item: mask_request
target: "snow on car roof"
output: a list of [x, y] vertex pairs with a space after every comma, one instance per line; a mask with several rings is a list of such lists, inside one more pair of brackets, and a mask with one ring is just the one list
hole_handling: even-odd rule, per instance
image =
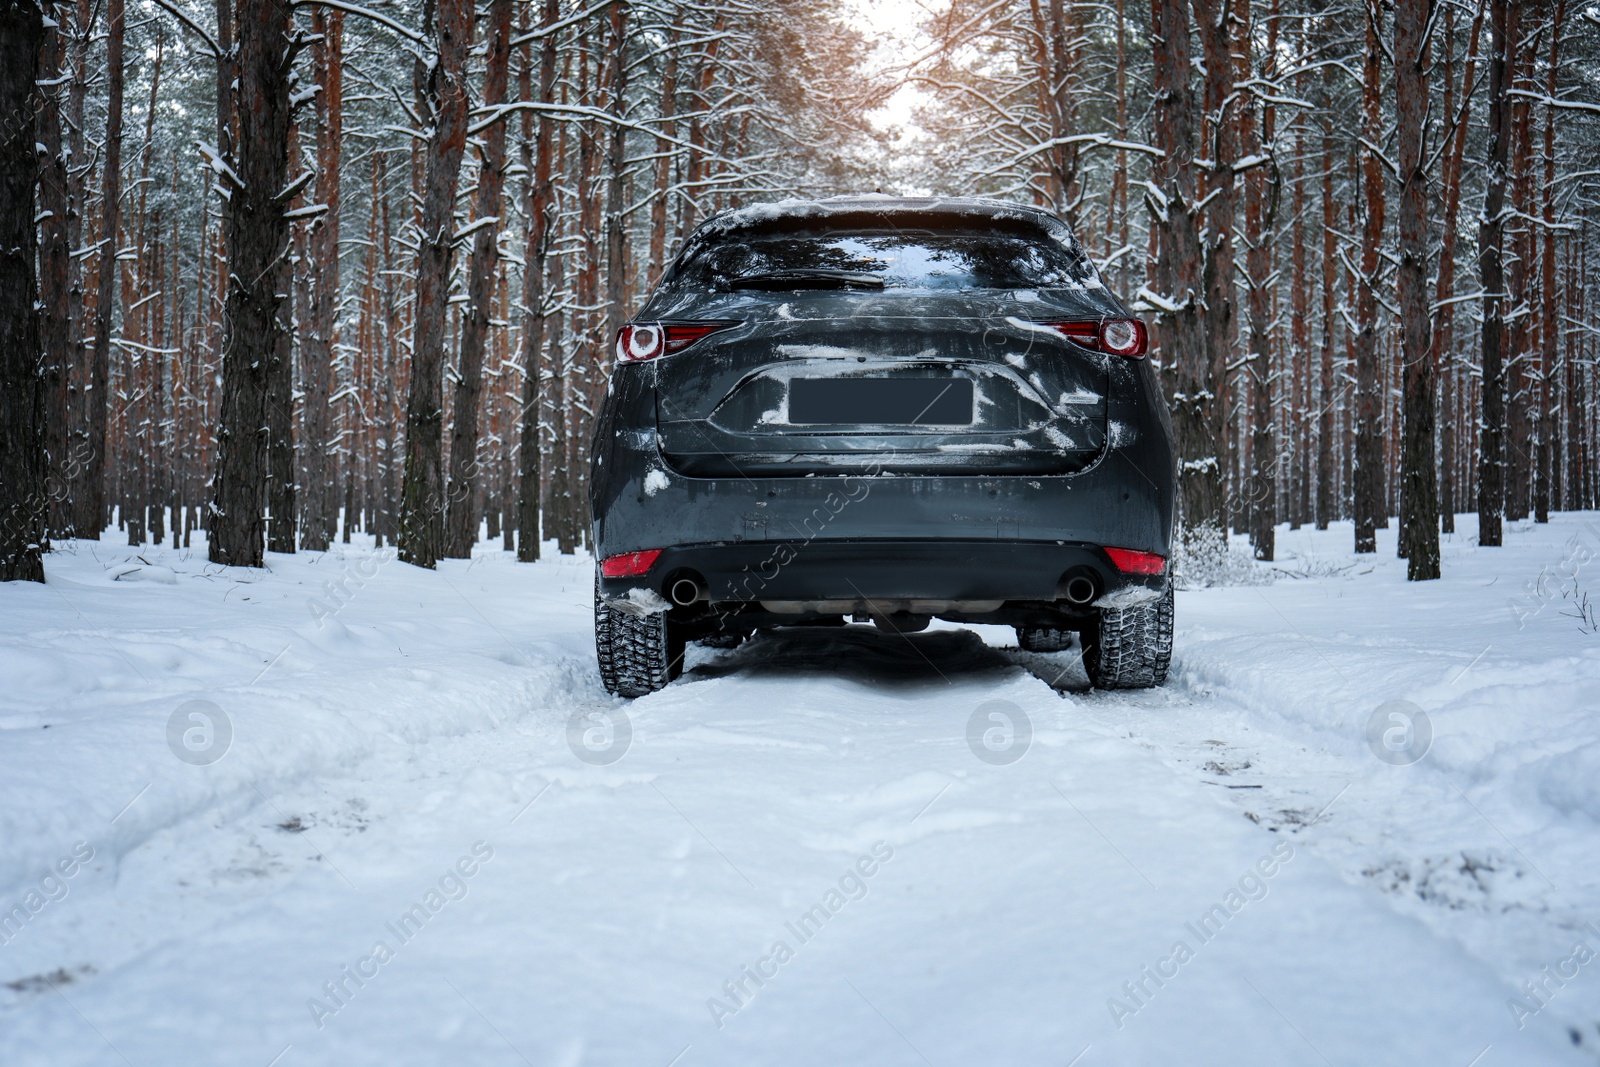
[[764, 224], [784, 220], [828, 217], [865, 211], [875, 213], [942, 213], [1035, 221], [1064, 227], [1060, 220], [1045, 210], [1018, 202], [979, 197], [904, 197], [878, 193], [857, 193], [814, 199], [791, 198], [724, 211], [707, 220], [699, 229], [699, 235], [704, 236], [744, 229], [760, 229]]

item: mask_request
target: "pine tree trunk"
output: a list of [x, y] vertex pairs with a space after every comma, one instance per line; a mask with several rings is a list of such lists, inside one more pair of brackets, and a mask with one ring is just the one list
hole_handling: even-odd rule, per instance
[[[1296, 403], [1292, 413], [1295, 457], [1291, 489], [1295, 502], [1290, 515], [1291, 531], [1312, 520], [1311, 500], [1313, 440], [1310, 413], [1314, 388], [1314, 366], [1310, 340], [1311, 314], [1310, 310], [1311, 278], [1308, 269], [1306, 230], [1307, 193], [1305, 167], [1308, 150], [1305, 124], [1297, 123], [1293, 167], [1293, 205], [1290, 295], [1291, 314], [1289, 368], [1296, 384]], [[1306, 55], [1306, 40], [1302, 31], [1297, 43], [1297, 59], [1304, 63]], [[1297, 77], [1297, 95], [1304, 95], [1305, 77], [1303, 73]]]
[[233, 190], [228, 222], [228, 287], [222, 360], [222, 407], [218, 435], [214, 510], [208, 526], [210, 560], [214, 563], [258, 567], [263, 564], [267, 465], [269, 377], [280, 335], [280, 264], [287, 251], [289, 232], [282, 195], [288, 182], [289, 79], [295, 48], [289, 37], [292, 19], [288, 9], [268, 0], [240, 0], [237, 9], [237, 103], [238, 139], [235, 171], [243, 185]]
[[[272, 552], [291, 553], [296, 552], [297, 506], [296, 453], [293, 434], [294, 328], [291, 300], [285, 299], [278, 304], [278, 328], [267, 376], [268, 488], [267, 508], [270, 516], [268, 548]], [[275, 292], [288, 294], [294, 281], [290, 258], [284, 255], [274, 269]]]
[[659, 281], [665, 267], [668, 220], [668, 196], [674, 164], [671, 140], [676, 138], [676, 99], [678, 75], [681, 5], [674, 3], [675, 18], [669, 36], [660, 92], [660, 134], [656, 144], [657, 158], [653, 200], [651, 206], [647, 287], [653, 290]]
[[444, 484], [442, 454], [443, 403], [442, 384], [448, 307], [447, 303], [454, 230], [454, 200], [466, 139], [469, 103], [465, 80], [466, 55], [472, 43], [474, 10], [470, 0], [442, 0], [438, 5], [437, 58], [428, 75], [426, 91], [433, 125], [427, 147], [417, 259], [414, 343], [406, 419], [406, 459], [402, 491], [399, 558], [420, 567], [434, 568], [444, 548]]
[[[540, 430], [542, 417], [541, 366], [545, 332], [544, 293], [545, 263], [549, 234], [553, 132], [551, 120], [540, 118], [536, 142], [530, 146], [528, 125], [523, 130], [522, 159], [526, 175], [523, 193], [527, 207], [528, 223], [522, 282], [523, 325], [520, 356], [524, 375], [520, 420], [518, 525], [517, 558], [524, 563], [539, 560], [542, 536], [540, 508], [542, 487], [541, 440]], [[549, 28], [559, 19], [559, 0], [545, 0], [542, 24], [547, 31], [541, 46], [538, 100], [547, 104], [553, 100], [556, 80], [556, 40]], [[523, 92], [526, 97], [529, 87], [525, 76]]]
[[[1587, 407], [1584, 369], [1581, 365], [1580, 333], [1576, 330], [1567, 332], [1565, 357], [1566, 445], [1565, 507], [1569, 510], [1584, 510], [1592, 505], [1587, 489], [1585, 457], [1586, 436], [1584, 432]], [[1566, 288], [1569, 317], [1576, 321], [1582, 309], [1581, 300], [1584, 292], [1587, 240], [1587, 222], [1580, 230], [1577, 255], [1569, 258]]]
[[88, 449], [84, 457], [83, 482], [78, 494], [79, 509], [75, 524], [82, 537], [97, 538], [106, 524], [106, 493], [110, 375], [109, 349], [117, 274], [118, 229], [121, 194], [121, 162], [124, 73], [124, 0], [107, 0], [107, 108], [100, 241], [97, 254], [98, 277], [94, 327], [87, 394]]
[[1502, 545], [1505, 492], [1504, 319], [1506, 305], [1504, 257], [1507, 170], [1510, 129], [1508, 70], [1509, 54], [1519, 27], [1519, 5], [1511, 0], [1490, 0], [1492, 43], [1489, 56], [1488, 133], [1485, 202], [1479, 228], [1479, 259], [1483, 306], [1482, 339], [1482, 409], [1478, 488], [1479, 546], [1491, 547]]
[[[584, 126], [578, 131], [577, 174], [577, 234], [582, 250], [574, 281], [577, 309], [573, 311], [570, 343], [564, 350], [565, 419], [564, 492], [557, 502], [563, 527], [563, 544], [575, 548], [580, 542], [586, 477], [579, 458], [585, 438], [583, 408], [589, 405], [589, 379], [595, 370], [579, 361], [591, 351], [587, 340], [596, 336], [603, 325], [598, 311], [602, 241], [602, 200], [595, 187], [600, 171], [599, 129]], [[597, 50], [586, 37], [580, 40], [577, 84], [581, 106], [596, 107], [602, 78]], [[591, 59], [595, 70], [591, 78]]]
[[379, 211], [381, 232], [380, 257], [383, 269], [381, 288], [382, 319], [384, 336], [382, 372], [379, 376], [378, 398], [380, 446], [376, 464], [378, 473], [378, 515], [376, 545], [381, 546], [386, 542], [396, 542], [398, 537], [397, 450], [396, 386], [400, 369], [400, 358], [397, 340], [400, 324], [395, 283], [392, 272], [394, 267], [388, 194], [384, 186], [387, 173], [387, 153], [378, 153], [373, 164], [378, 172], [376, 184], [383, 191]]
[[[79, 521], [85, 510], [80, 494], [85, 486], [85, 469], [92, 450], [87, 422], [86, 393], [89, 370], [85, 341], [83, 258], [72, 255], [68, 267], [68, 288], [65, 315], [69, 331], [69, 349], [67, 413], [71, 421], [70, 469], [61, 491], [67, 494], [67, 518], [75, 536], [85, 536]], [[94, 10], [91, 0], [77, 0], [69, 53], [70, 81], [66, 99], [65, 136], [68, 161], [85, 158], [84, 104], [87, 92], [87, 57]], [[66, 168], [68, 205], [66, 238], [69, 251], [83, 246], [83, 223], [89, 167]]]
[[331, 404], [335, 355], [335, 323], [340, 295], [340, 183], [343, 139], [342, 54], [343, 12], [313, 8], [312, 29], [324, 39], [312, 47], [313, 76], [321, 87], [315, 138], [317, 167], [314, 198], [327, 209], [310, 224], [307, 272], [309, 306], [300, 337], [304, 402], [301, 447], [304, 474], [301, 543], [307, 550], [326, 551], [337, 533], [339, 487], [333, 451], [335, 437]]
[[[73, 367], [72, 322], [69, 316], [72, 252], [68, 230], [71, 207], [68, 167], [62, 128], [63, 92], [59, 84], [47, 89], [35, 89], [28, 106], [37, 109], [38, 141], [43, 149], [39, 160], [40, 272], [41, 331], [45, 401], [44, 433], [47, 458], [48, 534], [56, 539], [73, 537], [71, 434], [72, 413], [69, 402], [69, 384]], [[51, 18], [58, 24], [44, 32], [39, 63], [40, 79], [47, 82], [71, 76], [66, 66], [68, 58], [67, 28], [72, 21], [64, 2], [51, 7]]]
[[[1375, 150], [1365, 149], [1362, 170], [1366, 213], [1360, 267], [1357, 317], [1359, 328], [1356, 338], [1356, 429], [1354, 471], [1355, 552], [1367, 553], [1376, 551], [1375, 531], [1384, 512], [1383, 459], [1380, 382], [1376, 330], [1377, 306], [1376, 294], [1385, 211], [1383, 176]], [[1383, 140], [1380, 87], [1381, 61], [1378, 25], [1382, 15], [1376, 0], [1367, 0], [1367, 43], [1363, 82], [1363, 136], [1369, 145], [1378, 145]]]
[[[1448, 54], [1443, 65], [1445, 114], [1455, 122], [1442, 184], [1444, 207], [1435, 301], [1439, 308], [1433, 329], [1434, 365], [1441, 373], [1441, 445], [1440, 494], [1442, 533], [1455, 533], [1455, 513], [1459, 505], [1456, 474], [1457, 430], [1454, 416], [1456, 383], [1454, 343], [1455, 305], [1451, 300], [1454, 292], [1455, 266], [1463, 162], [1470, 115], [1471, 97], [1483, 16], [1481, 7], [1469, 32], [1466, 61], [1461, 80], [1463, 90], [1458, 111], [1454, 111], [1454, 62]], [[1447, 11], [1445, 41], [1453, 40], [1454, 11]]]
[[[1256, 166], [1246, 173], [1246, 220], [1245, 224], [1247, 293], [1252, 411], [1249, 491], [1250, 537], [1256, 560], [1274, 560], [1279, 481], [1278, 440], [1274, 418], [1275, 348], [1270, 284], [1276, 268], [1272, 230], [1277, 178], [1274, 173], [1270, 187], [1265, 165]], [[1241, 149], [1246, 157], [1258, 155], [1274, 139], [1275, 114], [1270, 102], [1258, 102], [1252, 94], [1241, 101]], [[1239, 73], [1246, 79], [1250, 78], [1248, 1], [1241, 0]], [[1271, 79], [1276, 60], [1277, 22], [1275, 5], [1269, 17], [1262, 78]]]
[[[496, 220], [480, 227], [473, 235], [474, 242], [467, 272], [467, 302], [462, 311], [462, 329], [450, 453], [450, 483], [444, 556], [469, 559], [478, 534], [477, 491], [479, 476], [480, 407], [483, 385], [483, 356], [490, 320], [497, 269], [497, 245], [506, 159], [506, 122], [502, 118], [487, 129], [479, 174], [475, 215], [478, 220], [492, 217]], [[490, 0], [484, 107], [495, 107], [505, 100], [508, 80], [512, 0]]]
[[[619, 120], [611, 125], [606, 159], [605, 280], [606, 311], [589, 351], [594, 353], [589, 410], [599, 412], [603, 393], [610, 376], [611, 357], [617, 332], [627, 317], [628, 284], [627, 236], [624, 215], [626, 204], [625, 168], [626, 128], [621, 123], [626, 107], [628, 65], [626, 55], [628, 4], [615, 2], [610, 9], [609, 54], [605, 79], [610, 111]], [[589, 536], [592, 522], [588, 489], [588, 469], [585, 465], [580, 468], [584, 476], [582, 495], [574, 503], [585, 537]], [[587, 442], [591, 434], [585, 432], [582, 439]]]
[[1427, 148], [1425, 128], [1429, 98], [1428, 72], [1429, 49], [1424, 37], [1435, 0], [1397, 0], [1394, 11], [1394, 36], [1398, 166], [1402, 177], [1398, 214], [1399, 244], [1398, 289], [1404, 381], [1404, 437], [1400, 473], [1403, 482], [1401, 536], [1405, 543], [1408, 580], [1428, 580], [1440, 577], [1435, 420], [1436, 387], [1428, 288]]
[[1324, 65], [1319, 103], [1322, 111], [1321, 163], [1322, 167], [1321, 332], [1319, 359], [1319, 400], [1316, 508], [1316, 529], [1325, 530], [1340, 513], [1335, 494], [1335, 464], [1342, 442], [1336, 428], [1340, 394], [1335, 387], [1336, 291], [1339, 268], [1336, 256], [1337, 226], [1337, 203], [1334, 192], [1334, 174], [1336, 159], [1332, 120], [1332, 89], [1334, 69]]
[[1200, 319], [1200, 305], [1204, 297], [1200, 275], [1202, 257], [1197, 218], [1195, 100], [1191, 80], [1190, 28], [1186, 0], [1156, 0], [1153, 12], [1155, 27], [1154, 66], [1155, 103], [1153, 124], [1156, 144], [1164, 154], [1152, 167], [1152, 191], [1146, 196], [1160, 240], [1154, 278], [1161, 294], [1177, 308], [1159, 316], [1159, 339], [1163, 365], [1173, 368], [1170, 398], [1179, 464], [1180, 518], [1184, 543], [1219, 542], [1224, 521], [1220, 450], [1222, 437], [1213, 360]]
[[[1232, 166], [1239, 156], [1234, 94], [1234, 38], [1228, 0], [1192, 0], [1193, 15], [1204, 61], [1201, 150], [1213, 165], [1202, 173], [1201, 196], [1207, 202], [1201, 260], [1202, 298], [1199, 317], [1205, 356], [1201, 401], [1211, 435], [1213, 455], [1221, 448], [1236, 464], [1242, 454], [1237, 437], [1229, 448], [1223, 436], [1231, 430], [1237, 435], [1239, 429], [1227, 416], [1233, 402], [1226, 369], [1238, 338], [1234, 238], [1237, 209], [1236, 177]], [[1233, 515], [1219, 512], [1218, 521], [1224, 530], [1245, 518], [1248, 495], [1236, 492], [1233, 496]], [[1226, 491], [1218, 456], [1215, 491], [1219, 500]], [[1237, 470], [1231, 484], [1238, 488]]]
[[[1541, 187], [1543, 229], [1536, 242], [1542, 250], [1540, 292], [1541, 301], [1538, 394], [1539, 398], [1534, 497], [1535, 519], [1537, 523], [1549, 523], [1555, 430], [1553, 386], [1558, 337], [1561, 327], [1558, 311], [1556, 272], [1556, 220], [1554, 199], [1556, 184], [1556, 160], [1554, 138], [1556, 119], [1555, 108], [1546, 106], [1543, 143], [1544, 171]], [[1546, 96], [1555, 98], [1566, 0], [1555, 0], [1547, 71]]]
[[[48, 510], [44, 432], [44, 382], [40, 357], [40, 314], [37, 306], [35, 192], [40, 177], [34, 124], [30, 121], [9, 121], [0, 126], [0, 581], [45, 581], [42, 558]], [[0, 113], [15, 116], [31, 115], [36, 102], [44, 28], [41, 8], [28, 0], [0, 0]]]
[[718, 58], [725, 22], [725, 14], [719, 10], [714, 23], [711, 38], [699, 60], [688, 137], [689, 144], [685, 172], [683, 197], [679, 231], [686, 236], [698, 221], [704, 174], [705, 120], [703, 116], [712, 106], [710, 95], [718, 67]]
[[[1531, 421], [1531, 352], [1529, 314], [1514, 314], [1504, 318], [1504, 368], [1507, 434], [1503, 440], [1505, 450], [1505, 517], [1516, 522], [1527, 517], [1531, 495], [1532, 459], [1535, 431]], [[1511, 202], [1508, 218], [1507, 309], [1523, 309], [1527, 299], [1534, 244], [1532, 230], [1527, 221], [1531, 206], [1532, 145], [1530, 124], [1531, 108], [1525, 97], [1513, 96], [1506, 101], [1510, 115], [1509, 160], [1509, 194]], [[1507, 86], [1526, 93], [1534, 90], [1531, 78], [1536, 42], [1528, 35], [1520, 35], [1508, 45]]]

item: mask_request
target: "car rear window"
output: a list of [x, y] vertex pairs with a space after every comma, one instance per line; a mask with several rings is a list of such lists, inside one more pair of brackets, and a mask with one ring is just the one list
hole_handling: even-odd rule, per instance
[[1082, 288], [1098, 281], [1093, 267], [1080, 252], [1042, 234], [1035, 236], [1011, 233], [888, 229], [849, 231], [793, 231], [732, 237], [704, 246], [679, 265], [672, 284], [701, 288], [724, 287], [740, 278], [790, 271], [842, 271], [877, 276], [886, 288], [931, 289], [1021, 289]]

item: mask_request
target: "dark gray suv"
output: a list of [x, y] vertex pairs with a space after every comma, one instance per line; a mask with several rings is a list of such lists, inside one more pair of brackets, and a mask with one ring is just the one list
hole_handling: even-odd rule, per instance
[[593, 441], [591, 490], [597, 560], [595, 626], [600, 675], [610, 692], [633, 697], [659, 689], [679, 673], [687, 640], [733, 644], [759, 629], [866, 621], [899, 634], [925, 629], [931, 619], [1013, 625], [1024, 650], [1061, 651], [1078, 632], [1089, 680], [1102, 689], [1161, 685], [1172, 651], [1173, 603], [1168, 564], [1175, 507], [1175, 471], [1170, 422], [1147, 352], [1145, 327], [1106, 289], [1082, 248], [1060, 219], [1026, 206], [989, 200], [866, 196], [757, 206], [716, 215], [694, 231], [640, 312], [616, 337], [616, 366]]

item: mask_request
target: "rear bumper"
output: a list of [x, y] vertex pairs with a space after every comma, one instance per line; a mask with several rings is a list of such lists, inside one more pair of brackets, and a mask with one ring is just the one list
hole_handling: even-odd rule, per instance
[[[729, 548], [742, 564], [763, 561], [777, 545], [804, 543], [808, 558], [848, 558], [857, 549], [825, 546], [903, 543], [946, 547], [931, 549], [948, 568], [989, 568], [1009, 574], [1013, 551], [1034, 560], [1036, 551], [1048, 553], [1067, 546], [1116, 546], [1169, 556], [1174, 506], [1174, 479], [1164, 441], [1146, 434], [1150, 449], [1109, 449], [1090, 469], [1071, 475], [886, 475], [868, 465], [854, 473], [779, 478], [754, 476], [695, 479], [669, 470], [654, 449], [614, 447], [595, 476], [594, 544], [599, 557], [635, 550], [697, 546]], [[1045, 573], [1036, 578], [1048, 592], [1056, 575]], [[1054, 567], [1033, 561], [1025, 569]], [[974, 556], [985, 543], [994, 551]]]
[[1096, 598], [1131, 587], [1162, 589], [1167, 578], [1123, 575], [1098, 546], [1068, 543], [890, 539], [863, 541], [817, 539], [689, 545], [665, 548], [645, 576], [601, 580], [601, 594], [618, 600], [643, 587], [667, 599], [673, 582], [690, 576], [704, 587], [704, 601], [722, 610], [761, 606], [776, 613], [811, 613], [858, 610], [881, 614], [934, 607], [928, 614], [973, 613], [977, 605], [1022, 601], [1050, 603], [1066, 597], [1066, 581], [1079, 574], [1094, 583]]

